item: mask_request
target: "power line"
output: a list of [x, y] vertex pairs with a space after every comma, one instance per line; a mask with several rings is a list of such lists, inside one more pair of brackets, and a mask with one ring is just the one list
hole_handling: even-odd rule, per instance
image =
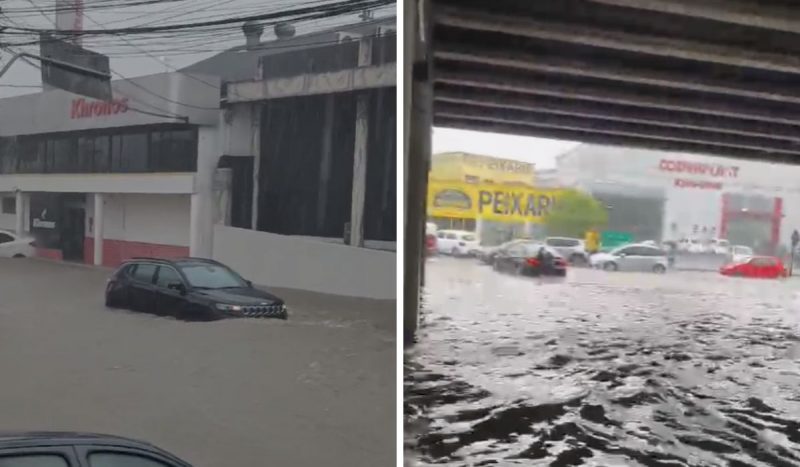
[[0, 30], [5, 33], [55, 33], [73, 36], [132, 34], [145, 34], [159, 32], [174, 31], [255, 21], [280, 20], [295, 16], [322, 17], [344, 14], [366, 9], [372, 9], [391, 4], [395, 4], [396, 0], [344, 0], [339, 2], [311, 7], [298, 8], [281, 12], [277, 12], [191, 23], [143, 27], [131, 27], [111, 29], [89, 30], [58, 30], [22, 27], [7, 27]]

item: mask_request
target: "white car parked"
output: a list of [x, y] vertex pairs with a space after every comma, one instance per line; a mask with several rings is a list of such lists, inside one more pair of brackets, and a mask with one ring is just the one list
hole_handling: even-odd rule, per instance
[[709, 252], [716, 254], [722, 255], [726, 255], [730, 253], [730, 244], [728, 240], [715, 238], [711, 239], [709, 247]]
[[668, 265], [668, 259], [665, 251], [657, 247], [640, 244], [630, 244], [615, 249], [608, 253], [598, 253], [590, 257], [592, 267], [609, 271], [642, 271], [660, 273], [666, 272]]
[[19, 237], [14, 233], [4, 230], [0, 230], [0, 258], [11, 258], [30, 257], [34, 256], [35, 251], [33, 247], [34, 239], [30, 237]]
[[455, 230], [439, 230], [436, 235], [437, 237], [437, 252], [444, 254], [449, 254], [455, 256], [465, 256], [474, 254], [480, 250], [480, 243], [477, 236], [474, 232]]
[[746, 261], [752, 257], [754, 253], [751, 247], [740, 245], [733, 245], [730, 249], [730, 259], [732, 263], [740, 263]]

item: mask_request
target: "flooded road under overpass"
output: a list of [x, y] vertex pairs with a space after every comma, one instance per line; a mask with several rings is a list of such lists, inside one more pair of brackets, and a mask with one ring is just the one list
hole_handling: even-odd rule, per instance
[[428, 261], [418, 344], [405, 354], [405, 415], [407, 448], [416, 453], [417, 464], [458, 465], [797, 465], [800, 461], [800, 416], [800, 279], [773, 281], [725, 278], [714, 273], [678, 271], [662, 275], [572, 269], [562, 281], [504, 276], [472, 260], [433, 258]]

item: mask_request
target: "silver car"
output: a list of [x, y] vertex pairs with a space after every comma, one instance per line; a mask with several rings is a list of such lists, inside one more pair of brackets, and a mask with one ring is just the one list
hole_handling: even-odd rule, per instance
[[549, 237], [544, 240], [546, 245], [556, 250], [560, 255], [568, 260], [571, 264], [580, 265], [584, 265], [588, 263], [588, 257], [583, 240], [575, 238], [563, 237]]
[[598, 253], [591, 256], [591, 263], [594, 268], [602, 269], [610, 271], [642, 271], [660, 273], [666, 272], [668, 265], [668, 260], [666, 252], [660, 248], [649, 245], [641, 244], [630, 244], [615, 249], [607, 253]]

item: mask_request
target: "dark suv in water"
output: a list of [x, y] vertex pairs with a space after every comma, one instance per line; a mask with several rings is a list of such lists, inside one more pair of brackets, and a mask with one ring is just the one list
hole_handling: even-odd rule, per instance
[[122, 308], [168, 316], [189, 321], [207, 321], [230, 317], [287, 318], [288, 312], [283, 300], [267, 292], [254, 288], [251, 283], [223, 264], [209, 259], [191, 258], [169, 260], [152, 258], [136, 258], [121, 265], [108, 281], [105, 296], [106, 306]]

